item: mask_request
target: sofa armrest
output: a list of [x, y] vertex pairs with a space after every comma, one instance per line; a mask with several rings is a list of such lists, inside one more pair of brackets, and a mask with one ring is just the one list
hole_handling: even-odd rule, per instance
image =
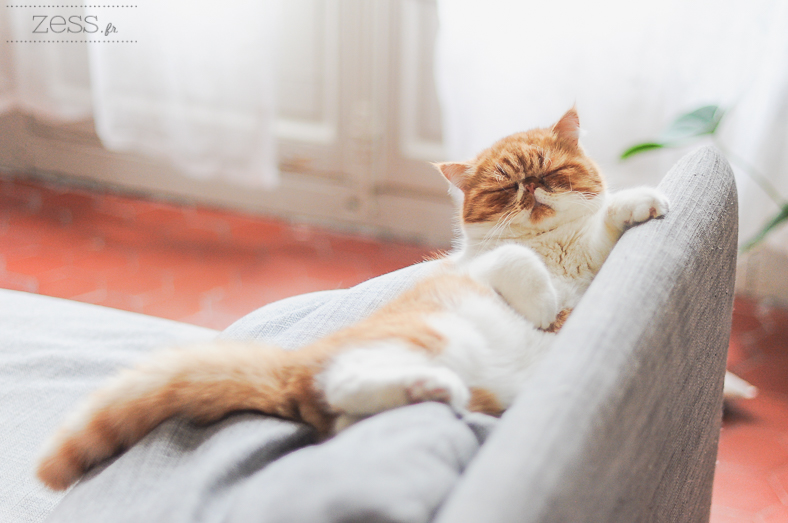
[[733, 175], [727, 161], [710, 146], [684, 157], [668, 174], [659, 186], [672, 202], [668, 216], [631, 229], [623, 236], [532, 378], [470, 466], [436, 518], [438, 522], [659, 521], [708, 521], [722, 407], [722, 387], [730, 328], [737, 247], [737, 198]]

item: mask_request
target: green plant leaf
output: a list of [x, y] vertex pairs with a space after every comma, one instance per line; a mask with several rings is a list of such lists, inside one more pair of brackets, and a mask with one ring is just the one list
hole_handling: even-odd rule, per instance
[[691, 139], [706, 135], [714, 134], [724, 113], [720, 107], [715, 105], [709, 105], [681, 115], [669, 125], [655, 141], [638, 144], [629, 148], [622, 153], [621, 160], [643, 152], [660, 148], [671, 147], [684, 144]]
[[659, 142], [668, 145], [676, 145], [689, 139], [705, 135], [714, 134], [723, 115], [724, 111], [715, 105], [707, 105], [699, 108], [693, 111], [680, 116], [660, 135]]
[[759, 232], [742, 247], [740, 251], [745, 252], [753, 247], [762, 241], [770, 231], [788, 219], [788, 204], [784, 204], [781, 208], [780, 212], [776, 215], [765, 225], [763, 229]]
[[664, 147], [664, 144], [653, 142], [648, 142], [635, 145], [629, 148], [622, 153], [621, 159], [625, 159], [636, 154], [650, 150], [662, 148]]

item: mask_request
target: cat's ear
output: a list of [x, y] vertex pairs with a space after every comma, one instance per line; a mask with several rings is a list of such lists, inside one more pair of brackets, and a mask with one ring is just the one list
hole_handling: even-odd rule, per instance
[[467, 175], [470, 171], [472, 166], [468, 163], [458, 162], [445, 162], [443, 163], [435, 163], [433, 164], [443, 175], [448, 181], [461, 190], [463, 190], [466, 182]]
[[552, 131], [557, 135], [559, 139], [566, 143], [575, 147], [577, 146], [580, 132], [579, 122], [579, 118], [575, 107], [573, 107], [567, 111], [557, 123], [552, 127]]

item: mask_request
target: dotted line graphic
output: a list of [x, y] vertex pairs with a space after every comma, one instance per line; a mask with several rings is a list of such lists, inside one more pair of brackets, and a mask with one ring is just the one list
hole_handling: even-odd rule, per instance
[[135, 40], [68, 40], [33, 40], [29, 41], [25, 40], [6, 40], [6, 43], [139, 43]]
[[137, 5], [6, 5], [7, 8], [80, 8], [84, 7], [91, 8], [137, 8]]

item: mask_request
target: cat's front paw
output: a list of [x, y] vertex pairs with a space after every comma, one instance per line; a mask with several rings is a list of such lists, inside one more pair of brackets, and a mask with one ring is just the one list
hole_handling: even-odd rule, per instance
[[533, 324], [534, 327], [540, 330], [549, 331], [556, 320], [559, 312], [558, 301], [555, 291], [551, 288], [541, 289], [530, 294], [520, 295], [512, 293], [506, 294], [501, 293], [501, 295], [508, 304], [512, 308], [521, 316]]
[[669, 203], [667, 198], [656, 189], [644, 187], [627, 189], [614, 194], [608, 208], [608, 220], [616, 226], [621, 228], [645, 222], [650, 219], [664, 216], [669, 211]]
[[540, 329], [547, 329], [554, 322], [559, 311], [557, 294], [553, 286], [550, 274], [541, 258], [530, 248], [516, 244], [506, 244], [484, 254], [470, 263], [468, 268], [470, 276], [476, 280], [489, 285], [517, 312]]

